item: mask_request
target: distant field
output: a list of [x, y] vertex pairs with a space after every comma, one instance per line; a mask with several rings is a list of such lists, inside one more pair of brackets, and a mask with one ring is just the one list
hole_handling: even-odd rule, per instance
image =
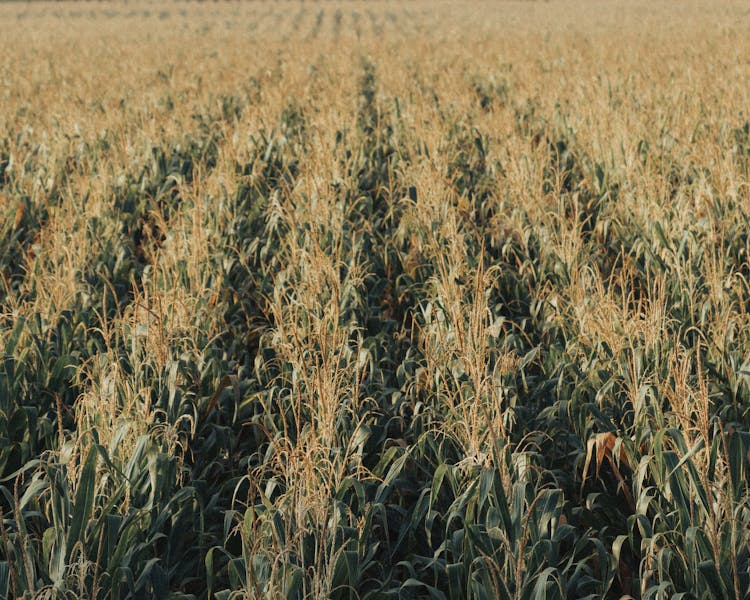
[[476, 598], [750, 598], [750, 9], [745, 2], [480, 2], [0, 3], [0, 598]]

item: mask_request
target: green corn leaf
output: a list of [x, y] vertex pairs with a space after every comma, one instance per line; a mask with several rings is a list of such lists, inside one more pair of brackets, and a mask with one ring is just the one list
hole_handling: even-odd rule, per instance
[[67, 552], [66, 560], [68, 560], [74, 547], [82, 538], [93, 511], [96, 485], [96, 470], [98, 454], [94, 447], [89, 452], [80, 474], [74, 505], [72, 506], [73, 513], [66, 543]]

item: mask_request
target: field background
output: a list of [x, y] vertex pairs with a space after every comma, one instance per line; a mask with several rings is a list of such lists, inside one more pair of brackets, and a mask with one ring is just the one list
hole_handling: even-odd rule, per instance
[[658, 598], [741, 598], [750, 591], [750, 216], [750, 6], [745, 2], [554, 1], [544, 2], [0, 3], [0, 598]]

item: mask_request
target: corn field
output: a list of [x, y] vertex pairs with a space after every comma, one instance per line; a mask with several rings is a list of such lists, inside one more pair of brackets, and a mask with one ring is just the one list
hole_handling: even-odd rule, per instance
[[469, 2], [311, 0], [302, 2], [0, 3], [0, 599], [358, 599], [750, 598], [750, 13], [746, 1], [580, 0]]

